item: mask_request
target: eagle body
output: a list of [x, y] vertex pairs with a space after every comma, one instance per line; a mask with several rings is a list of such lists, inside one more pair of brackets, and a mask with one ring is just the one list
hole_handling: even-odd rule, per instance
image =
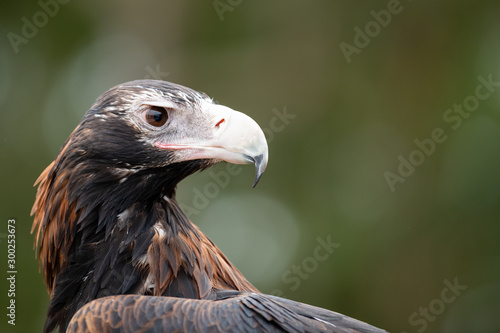
[[40, 264], [51, 299], [44, 331], [93, 332], [162, 332], [170, 331], [217, 332], [383, 332], [374, 327], [334, 312], [260, 293], [229, 261], [226, 257], [183, 213], [175, 198], [176, 185], [184, 178], [221, 161], [240, 164], [253, 163], [256, 168], [256, 184], [267, 166], [268, 152], [264, 134], [258, 125], [246, 115], [215, 103], [207, 95], [173, 83], [153, 80], [138, 80], [115, 86], [99, 97], [64, 144], [57, 157], [37, 179], [38, 189], [32, 212], [35, 216], [32, 231], [35, 232]]

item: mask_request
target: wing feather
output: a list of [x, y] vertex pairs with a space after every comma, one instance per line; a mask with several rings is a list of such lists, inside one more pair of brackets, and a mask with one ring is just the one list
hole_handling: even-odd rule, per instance
[[92, 301], [80, 309], [71, 320], [67, 332], [75, 333], [84, 332], [142, 332], [146, 333], [167, 332], [306, 332], [310, 333], [319, 332], [346, 333], [381, 333], [385, 331], [362, 322], [334, 312], [281, 298], [257, 293], [244, 293], [231, 292], [216, 300], [204, 300], [170, 297], [129, 295], [109, 296]]

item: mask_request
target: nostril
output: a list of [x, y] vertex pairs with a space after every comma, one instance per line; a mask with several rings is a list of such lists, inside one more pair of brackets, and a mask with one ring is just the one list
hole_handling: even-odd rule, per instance
[[216, 128], [220, 128], [218, 127], [226, 120], [223, 118], [215, 125]]

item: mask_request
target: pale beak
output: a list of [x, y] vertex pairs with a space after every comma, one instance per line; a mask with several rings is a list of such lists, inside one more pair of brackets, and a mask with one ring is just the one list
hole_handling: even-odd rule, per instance
[[213, 132], [208, 139], [198, 140], [191, 139], [187, 142], [181, 142], [168, 144], [156, 143], [157, 147], [165, 149], [177, 150], [182, 151], [181, 160], [209, 159], [221, 160], [236, 164], [246, 164], [251, 163], [255, 164], [256, 171], [256, 175], [253, 187], [256, 186], [267, 166], [268, 160], [268, 148], [265, 136], [262, 130], [256, 122], [248, 116], [242, 113], [221, 105], [212, 104], [207, 112], [212, 120], [210, 127]]

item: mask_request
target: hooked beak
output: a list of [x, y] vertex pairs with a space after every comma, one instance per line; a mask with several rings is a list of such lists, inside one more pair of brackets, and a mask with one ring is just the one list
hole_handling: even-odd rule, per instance
[[242, 113], [221, 105], [212, 104], [208, 111], [210, 122], [209, 131], [211, 131], [207, 139], [186, 139], [186, 142], [182, 142], [165, 144], [157, 141], [156, 146], [163, 149], [176, 150], [183, 153], [180, 156], [180, 160], [211, 159], [218, 161], [222, 160], [235, 164], [247, 164], [251, 163], [255, 164], [256, 171], [256, 175], [253, 187], [256, 186], [267, 166], [268, 160], [268, 148], [265, 136], [262, 130], [256, 122], [248, 116]]

